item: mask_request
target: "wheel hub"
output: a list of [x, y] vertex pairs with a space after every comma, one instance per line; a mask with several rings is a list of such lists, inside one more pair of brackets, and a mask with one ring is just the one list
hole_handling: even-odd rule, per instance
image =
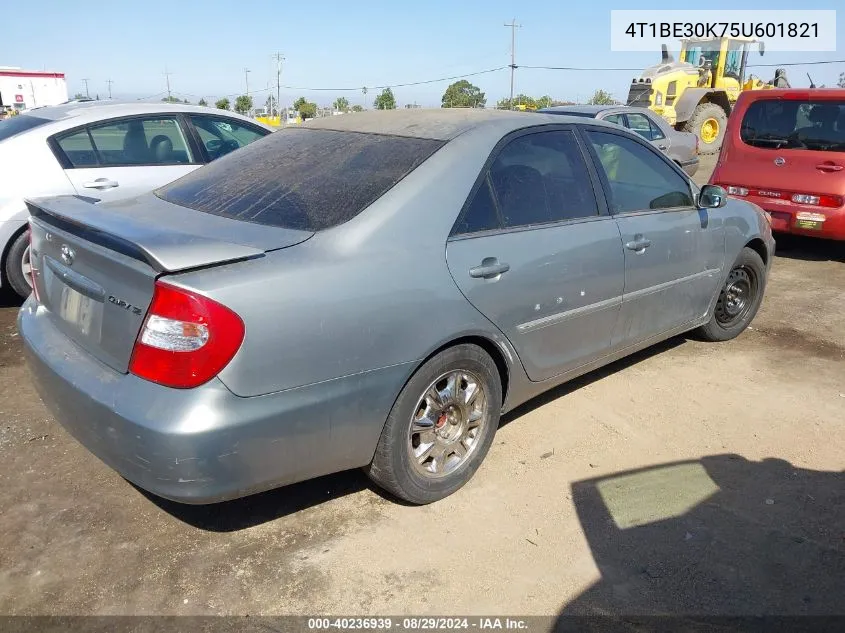
[[716, 318], [721, 325], [730, 327], [746, 315], [751, 306], [756, 282], [752, 271], [741, 266], [731, 271], [718, 299], [716, 309]]
[[427, 477], [440, 477], [454, 471], [466, 461], [476, 448], [487, 417], [487, 400], [482, 384], [475, 375], [467, 371], [454, 371], [443, 375], [431, 384], [421, 397], [410, 425], [408, 446], [411, 462], [417, 472]]

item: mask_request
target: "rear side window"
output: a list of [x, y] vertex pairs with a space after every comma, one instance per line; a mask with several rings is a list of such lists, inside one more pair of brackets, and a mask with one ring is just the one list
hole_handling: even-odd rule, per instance
[[325, 130], [289, 129], [277, 132], [226, 156], [156, 191], [161, 199], [206, 213], [271, 226], [312, 231], [327, 229], [352, 219], [443, 146], [443, 141], [428, 139]]
[[43, 118], [27, 115], [17, 115], [8, 118], [0, 122], [0, 141], [1, 141], [44, 124], [52, 122], [51, 120]]
[[743, 117], [740, 130], [740, 137], [743, 142], [755, 147], [779, 150], [788, 149], [800, 149], [822, 151], [845, 151], [845, 101], [809, 101], [774, 99], [765, 99], [752, 102]]
[[589, 174], [578, 144], [572, 132], [566, 131], [556, 131], [531, 134], [519, 137], [507, 145], [497, 157], [490, 170], [490, 180], [493, 187], [505, 227], [513, 227], [576, 219], [598, 215], [598, 209]]

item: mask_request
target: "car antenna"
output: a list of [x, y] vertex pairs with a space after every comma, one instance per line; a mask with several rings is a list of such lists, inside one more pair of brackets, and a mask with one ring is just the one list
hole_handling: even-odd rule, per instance
[[816, 87], [815, 83], [813, 82], [812, 78], [808, 72], [807, 75], [810, 82], [810, 87], [811, 89], [815, 89]]

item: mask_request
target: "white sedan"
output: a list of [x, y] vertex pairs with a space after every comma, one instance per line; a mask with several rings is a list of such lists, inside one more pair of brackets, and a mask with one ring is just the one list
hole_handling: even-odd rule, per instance
[[94, 101], [39, 108], [0, 122], [0, 286], [9, 287], [23, 298], [30, 293], [26, 198], [70, 194], [109, 202], [131, 197], [166, 184], [227, 153], [244, 146], [272, 132], [270, 128], [235, 113], [198, 106], [163, 103], [123, 103]]

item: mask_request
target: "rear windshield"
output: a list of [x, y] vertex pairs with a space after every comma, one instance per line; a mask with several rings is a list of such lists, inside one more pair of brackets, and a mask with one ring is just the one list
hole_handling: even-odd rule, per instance
[[373, 134], [297, 128], [280, 131], [226, 156], [156, 191], [156, 195], [169, 202], [211, 214], [271, 226], [312, 231], [319, 231], [348, 221], [381, 196], [443, 145], [443, 141]]
[[0, 142], [20, 133], [47, 123], [52, 120], [28, 115], [16, 115], [0, 121]]
[[824, 151], [845, 151], [845, 101], [811, 101], [773, 99], [756, 101], [750, 105], [742, 121], [740, 133], [742, 141], [755, 147], [775, 149], [802, 149]]

